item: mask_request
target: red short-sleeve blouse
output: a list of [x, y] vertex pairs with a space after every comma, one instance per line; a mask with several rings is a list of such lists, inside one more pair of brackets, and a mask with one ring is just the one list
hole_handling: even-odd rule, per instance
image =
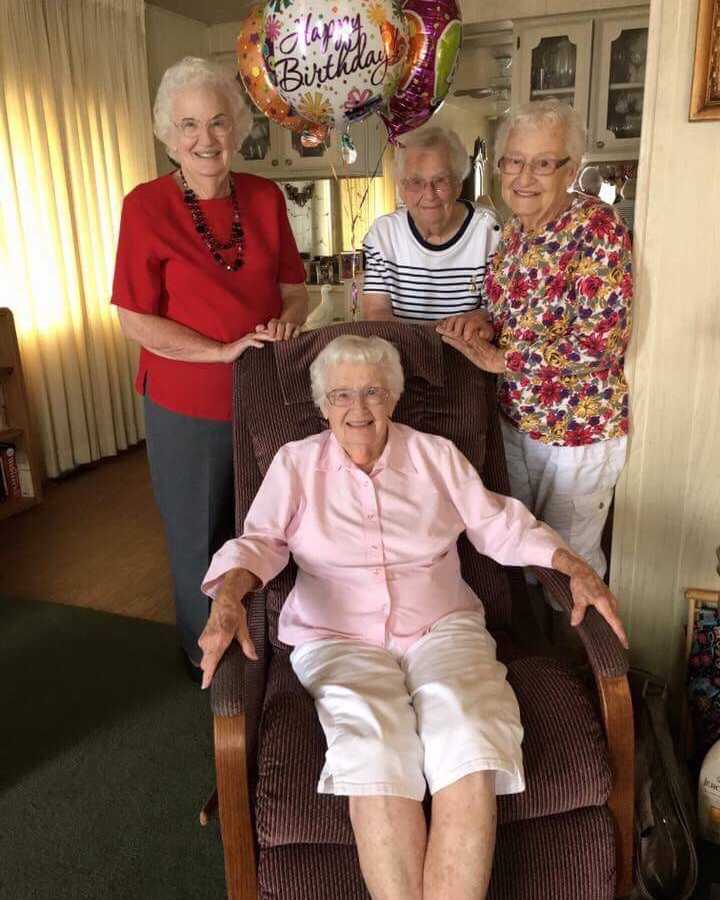
[[[123, 206], [111, 303], [135, 312], [163, 316], [218, 341], [232, 342], [281, 313], [282, 303], [279, 284], [302, 283], [306, 275], [288, 222], [283, 194], [274, 182], [252, 175], [233, 173], [245, 237], [244, 264], [235, 273], [216, 264], [194, 227], [189, 211], [171, 174], [138, 186], [126, 196]], [[139, 393], [146, 393], [154, 402], [173, 411], [195, 417], [223, 420], [231, 419], [232, 364], [186, 362], [162, 358], [142, 348], [135, 385]], [[211, 230], [223, 240], [231, 233], [232, 209], [229, 198], [199, 201]], [[234, 250], [228, 252], [229, 262], [234, 258]]]

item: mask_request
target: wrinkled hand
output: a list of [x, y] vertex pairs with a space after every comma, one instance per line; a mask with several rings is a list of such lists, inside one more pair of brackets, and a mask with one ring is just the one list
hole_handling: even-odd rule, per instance
[[234, 362], [238, 358], [247, 350], [251, 348], [261, 349], [264, 343], [275, 341], [275, 338], [269, 334], [264, 332], [250, 332], [239, 339], [235, 341], [220, 345], [219, 356], [218, 361], [228, 363]]
[[485, 311], [476, 310], [440, 320], [436, 325], [436, 331], [440, 334], [469, 341], [476, 336], [490, 342], [494, 337], [494, 329], [489, 316]]
[[464, 355], [479, 368], [489, 373], [500, 374], [506, 371], [505, 360], [505, 353], [487, 340], [476, 335], [468, 341], [443, 333], [442, 339]]
[[210, 684], [220, 661], [233, 639], [237, 639], [246, 657], [257, 661], [258, 656], [247, 626], [247, 613], [242, 601], [246, 593], [260, 582], [250, 573], [242, 569], [234, 569], [225, 575], [221, 588], [212, 604], [208, 621], [198, 641], [203, 654], [200, 666], [203, 672], [202, 689], [206, 689]]
[[629, 648], [628, 640], [618, 613], [618, 601], [605, 583], [590, 565], [580, 558], [564, 549], [560, 549], [555, 552], [552, 562], [553, 567], [570, 576], [570, 587], [574, 604], [571, 614], [571, 626], [577, 626], [583, 621], [588, 606], [594, 606], [611, 627], [624, 647]]
[[267, 334], [274, 340], [283, 341], [292, 339], [299, 336], [301, 327], [298, 323], [276, 319], [271, 319], [266, 325], [261, 323], [256, 326], [256, 333]]

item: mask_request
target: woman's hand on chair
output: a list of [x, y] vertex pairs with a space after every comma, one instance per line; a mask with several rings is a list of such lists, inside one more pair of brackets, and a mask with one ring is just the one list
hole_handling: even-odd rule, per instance
[[557, 549], [553, 555], [552, 566], [570, 577], [570, 587], [574, 603], [571, 615], [571, 626], [577, 626], [583, 621], [588, 606], [594, 606], [611, 627], [624, 648], [629, 649], [628, 639], [619, 616], [617, 599], [594, 569], [581, 558], [564, 549]]
[[264, 343], [276, 341], [275, 337], [268, 333], [263, 331], [254, 331], [245, 335], [238, 340], [223, 344], [219, 344], [219, 355], [218, 362], [231, 363], [241, 356], [244, 352], [250, 348], [261, 349]]
[[443, 341], [453, 347], [464, 355], [480, 369], [489, 373], [500, 374], [506, 371], [505, 356], [504, 351], [498, 348], [488, 341], [476, 334], [469, 341], [446, 333], [440, 332]]
[[221, 659], [233, 639], [237, 639], [245, 655], [250, 659], [257, 660], [258, 656], [247, 626], [247, 613], [242, 601], [247, 593], [259, 585], [259, 579], [253, 574], [244, 569], [239, 568], [231, 570], [224, 576], [222, 584], [212, 604], [208, 621], [198, 641], [203, 654], [200, 666], [203, 672], [202, 689], [207, 688], [210, 684]]
[[482, 310], [473, 311], [445, 318], [436, 323], [436, 329], [439, 334], [467, 341], [476, 336], [491, 342], [494, 338], [494, 328], [489, 314]]
[[267, 325], [263, 324], [256, 325], [256, 332], [269, 335], [272, 340], [281, 341], [289, 340], [299, 336], [300, 334], [301, 325], [296, 322], [277, 319], [270, 319]]

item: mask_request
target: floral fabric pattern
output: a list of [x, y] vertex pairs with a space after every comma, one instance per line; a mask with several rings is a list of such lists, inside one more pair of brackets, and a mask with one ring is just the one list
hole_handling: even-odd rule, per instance
[[559, 446], [576, 446], [624, 436], [628, 430], [628, 389], [623, 373], [624, 355], [630, 335], [630, 314], [633, 289], [630, 231], [612, 208], [598, 201], [576, 196], [567, 211], [540, 231], [524, 232], [517, 217], [506, 224], [484, 288], [493, 318], [498, 346], [505, 351], [506, 372], [498, 378], [500, 408], [515, 426], [538, 441]]

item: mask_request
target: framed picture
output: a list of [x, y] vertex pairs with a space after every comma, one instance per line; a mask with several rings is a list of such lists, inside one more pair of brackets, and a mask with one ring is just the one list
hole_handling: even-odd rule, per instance
[[267, 156], [270, 150], [270, 122], [265, 116], [258, 112], [253, 112], [253, 120], [250, 132], [241, 146], [239, 151], [245, 161], [251, 161], [264, 160]]
[[[339, 255], [340, 275], [340, 279], [344, 281], [352, 279], [353, 275], [353, 252], [344, 252]], [[357, 276], [363, 269], [363, 255], [361, 250], [355, 253], [355, 275]]]
[[689, 117], [690, 121], [720, 120], [720, 0], [699, 0], [696, 42]]

